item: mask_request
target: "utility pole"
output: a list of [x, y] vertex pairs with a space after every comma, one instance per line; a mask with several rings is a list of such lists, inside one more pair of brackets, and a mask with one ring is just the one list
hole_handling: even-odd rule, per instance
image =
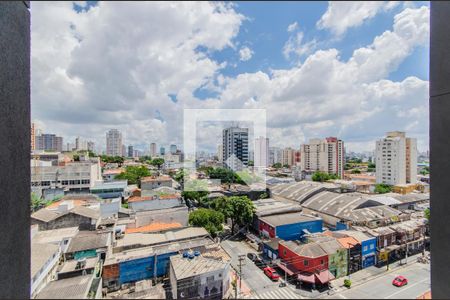
[[242, 254], [238, 256], [239, 264], [239, 291], [241, 291], [242, 285], [242, 262], [245, 258], [245, 256], [246, 255]]

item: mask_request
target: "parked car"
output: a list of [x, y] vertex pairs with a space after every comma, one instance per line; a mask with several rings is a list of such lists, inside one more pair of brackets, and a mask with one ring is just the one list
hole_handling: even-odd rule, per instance
[[265, 274], [271, 279], [274, 281], [278, 281], [280, 277], [278, 273], [271, 267], [266, 267], [263, 269]]
[[267, 267], [268, 265], [262, 260], [258, 259], [257, 258], [254, 262], [257, 267], [261, 269], [263, 269]]
[[258, 255], [255, 253], [250, 253], [252, 252], [248, 253], [247, 252], [247, 257], [252, 261], [254, 262], [255, 261], [258, 259]]
[[408, 280], [405, 277], [401, 276], [397, 276], [397, 278], [396, 276], [392, 282], [393, 285], [399, 287], [403, 286], [408, 284]]

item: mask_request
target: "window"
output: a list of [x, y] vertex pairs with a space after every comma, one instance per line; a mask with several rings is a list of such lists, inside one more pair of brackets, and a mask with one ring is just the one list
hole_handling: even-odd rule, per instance
[[368, 250], [368, 246], [364, 246], [363, 249], [363, 251], [367, 251]]
[[309, 261], [308, 260], [304, 260], [304, 266], [308, 266], [309, 265]]
[[321, 266], [322, 265], [324, 264], [324, 260], [322, 258], [320, 261]]
[[374, 249], [374, 245], [372, 243], [370, 246], [371, 251], [372, 250]]
[[283, 249], [283, 255], [286, 256], [287, 254], [287, 253], [286, 249]]

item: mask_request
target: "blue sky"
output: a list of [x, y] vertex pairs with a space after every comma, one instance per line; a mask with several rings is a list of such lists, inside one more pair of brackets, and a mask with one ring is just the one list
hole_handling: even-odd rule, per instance
[[[428, 57], [429, 19], [428, 2], [274, 2], [198, 3], [114, 2], [78, 2], [32, 3], [32, 117], [40, 129], [64, 136], [66, 142], [73, 142], [76, 136], [95, 141], [100, 152], [105, 147], [104, 134], [108, 129], [117, 128], [123, 132], [125, 144], [146, 150], [152, 141], [159, 145], [182, 144], [183, 108], [262, 108], [267, 110], [267, 128], [271, 146], [298, 148], [300, 144], [314, 137], [337, 136], [346, 141], [347, 149], [355, 151], [373, 150], [375, 140], [391, 130], [403, 130], [418, 140], [419, 151], [428, 150]], [[211, 142], [211, 150], [216, 149], [215, 140]]]

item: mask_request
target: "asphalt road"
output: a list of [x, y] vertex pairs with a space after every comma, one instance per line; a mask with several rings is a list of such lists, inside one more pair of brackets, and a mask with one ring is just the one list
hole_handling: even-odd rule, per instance
[[[413, 299], [427, 291], [430, 290], [430, 268], [429, 264], [415, 263], [411, 265], [394, 272], [368, 281], [362, 284], [355, 286], [350, 289], [337, 293], [327, 298], [348, 299], [372, 299], [376, 298], [381, 299]], [[392, 285], [392, 281], [397, 275], [402, 275], [408, 279], [408, 285], [401, 287], [396, 287]]]
[[244, 242], [226, 240], [221, 243], [222, 246], [232, 258], [231, 265], [237, 270], [239, 270], [238, 264], [239, 266], [238, 256], [241, 254], [245, 255], [245, 259], [242, 263], [242, 277], [245, 282], [250, 289], [254, 292], [258, 293], [262, 293], [276, 289], [279, 289], [279, 283], [274, 282], [267, 277], [251, 260], [246, 257], [247, 253], [250, 252], [256, 253], [256, 251]]

